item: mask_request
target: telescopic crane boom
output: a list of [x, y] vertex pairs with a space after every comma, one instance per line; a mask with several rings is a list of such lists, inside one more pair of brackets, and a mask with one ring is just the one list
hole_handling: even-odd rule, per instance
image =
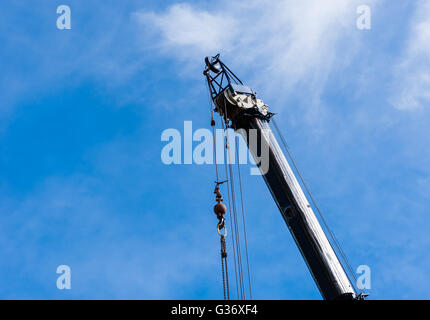
[[[310, 205], [271, 129], [269, 122], [272, 115], [262, 100], [258, 99], [255, 92], [244, 84], [220, 59], [218, 55], [214, 57], [205, 59], [206, 67], [204, 71], [216, 112], [230, 122], [233, 129], [238, 130], [243, 135], [256, 162], [263, 148], [268, 148], [269, 152], [268, 168], [261, 169], [261, 162], [259, 166], [265, 181], [293, 237], [324, 299], [360, 299], [363, 295], [357, 295], [344, 269]], [[252, 130], [257, 136], [257, 144], [251, 144], [249, 138]]]

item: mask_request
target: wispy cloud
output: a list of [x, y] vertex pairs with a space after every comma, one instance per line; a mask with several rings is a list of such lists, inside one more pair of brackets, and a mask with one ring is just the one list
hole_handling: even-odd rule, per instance
[[357, 53], [359, 34], [356, 28], [356, 9], [359, 1], [334, 0], [329, 3], [315, 0], [295, 1], [288, 0], [280, 1], [260, 1], [252, 0], [245, 3], [237, 1], [223, 1], [217, 6], [208, 8], [196, 5], [176, 4], [161, 12], [137, 13], [136, 16], [146, 29], [152, 29], [155, 42], [162, 51], [182, 61], [187, 61], [199, 66], [203, 55], [213, 55], [218, 52], [225, 54], [231, 64], [245, 66], [253, 71], [259, 69], [258, 75], [254, 75], [254, 79], [264, 87], [270, 79], [270, 87], [276, 90], [290, 90], [299, 85], [307, 89], [306, 94], [311, 93], [317, 100], [331, 71], [349, 63], [351, 55]]
[[430, 0], [422, 0], [417, 3], [415, 17], [411, 20], [409, 37], [405, 51], [401, 60], [395, 69], [395, 78], [394, 83], [395, 93], [390, 102], [397, 108], [404, 110], [412, 110], [424, 108], [430, 104]]
[[208, 11], [196, 8], [189, 4], [173, 4], [164, 12], [160, 14], [152, 12], [139, 12], [135, 14], [139, 22], [147, 26], [152, 26], [162, 35], [159, 39], [159, 44], [161, 48], [167, 51], [172, 48], [182, 50], [182, 55], [202, 58], [201, 55], [213, 53], [221, 48], [230, 46], [232, 43], [236, 34], [237, 23], [236, 19], [232, 16], [218, 12], [213, 13]]

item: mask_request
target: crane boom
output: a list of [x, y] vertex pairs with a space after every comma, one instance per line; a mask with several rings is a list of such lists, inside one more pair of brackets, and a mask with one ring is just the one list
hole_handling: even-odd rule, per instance
[[[268, 150], [268, 167], [263, 169], [260, 162], [259, 167], [265, 181], [315, 281], [323, 298], [328, 300], [339, 299], [353, 299], [358, 298], [355, 291], [348, 278], [344, 269], [310, 205], [271, 129], [269, 122], [272, 115], [263, 101], [257, 98], [255, 92], [244, 84], [217, 56], [205, 59], [206, 67], [204, 71], [215, 107], [215, 111], [219, 113], [227, 121], [231, 122], [231, 127], [240, 132], [243, 136], [256, 162], [262, 154], [262, 150]], [[256, 135], [257, 143], [251, 143], [251, 134]]]

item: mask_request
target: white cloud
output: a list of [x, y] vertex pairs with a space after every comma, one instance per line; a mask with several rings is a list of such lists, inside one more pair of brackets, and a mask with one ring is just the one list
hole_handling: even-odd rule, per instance
[[404, 110], [413, 110], [423, 108], [430, 103], [430, 0], [421, 0], [417, 6], [415, 16], [411, 21], [409, 38], [405, 52], [402, 60], [395, 69], [395, 74], [394, 87], [396, 92], [390, 102], [397, 108]]
[[194, 9], [190, 4], [174, 4], [164, 14], [146, 13], [137, 13], [136, 15], [139, 21], [144, 24], [153, 26], [161, 32], [160, 44], [165, 48], [178, 47], [176, 48], [186, 47], [192, 50], [192, 55], [196, 54], [200, 55], [216, 51], [221, 47], [228, 46], [232, 40], [232, 32], [236, 27], [236, 22], [232, 17], [226, 16], [221, 13], [210, 13], [204, 10]]
[[357, 45], [360, 34], [356, 27], [356, 9], [361, 1], [349, 0], [333, 0], [329, 2], [314, 0], [296, 1], [292, 0], [276, 1], [228, 1], [222, 0], [218, 6], [207, 9], [186, 4], [175, 4], [162, 13], [138, 13], [137, 17], [146, 29], [151, 28], [157, 37], [153, 39], [164, 52], [174, 52], [173, 56], [201, 67], [203, 55], [213, 55], [219, 52], [228, 57], [229, 64], [244, 67], [254, 66], [259, 69], [258, 75], [254, 74], [255, 82], [263, 89], [270, 79], [271, 88], [282, 89], [292, 89], [298, 84], [310, 89], [307, 93], [312, 92], [317, 100], [330, 72], [334, 69], [349, 63], [351, 55], [357, 53]]

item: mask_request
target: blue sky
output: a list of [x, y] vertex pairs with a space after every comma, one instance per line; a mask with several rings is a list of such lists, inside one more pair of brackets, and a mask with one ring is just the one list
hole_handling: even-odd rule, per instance
[[[430, 1], [401, 1], [299, 1], [220, 1], [208, 3], [204, 1], [67, 1], [63, 3], [48, 1], [3, 2], [0, 6], [0, 298], [7, 299], [217, 299], [222, 298], [218, 242], [212, 210], [214, 169], [211, 165], [164, 165], [160, 160], [162, 131], [171, 127], [182, 131], [185, 120], [192, 120], [194, 128], [208, 128], [210, 119], [208, 97], [202, 73], [204, 56], [221, 53], [224, 61], [277, 113], [278, 122], [305, 177], [354, 268], [365, 263], [372, 268], [372, 299], [400, 299], [429, 298], [430, 260], [429, 254], [430, 150]], [[255, 299], [320, 299], [317, 289], [261, 177], [248, 175], [244, 177], [249, 251]], [[365, 3], [372, 8], [372, 30], [356, 29], [356, 7]], [[56, 289], [56, 267], [65, 263], [72, 269], [72, 290]], [[56, 7], [62, 3], [71, 7], [72, 30], [58, 30]]]

